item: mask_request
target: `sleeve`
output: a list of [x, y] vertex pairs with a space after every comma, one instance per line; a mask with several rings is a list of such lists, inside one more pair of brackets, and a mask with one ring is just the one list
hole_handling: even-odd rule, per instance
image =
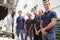
[[51, 18], [57, 18], [57, 16], [56, 12], [52, 12], [51, 14]]
[[36, 17], [34, 20], [34, 23], [36, 23], [37, 19]]

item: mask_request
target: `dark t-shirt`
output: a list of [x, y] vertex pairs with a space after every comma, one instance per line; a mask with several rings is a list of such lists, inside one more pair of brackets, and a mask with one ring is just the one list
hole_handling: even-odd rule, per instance
[[33, 23], [33, 21], [28, 19], [26, 21], [26, 29], [29, 30], [29, 29]]
[[17, 20], [17, 27], [15, 28], [19, 29], [24, 30], [24, 25], [25, 19], [22, 17], [18, 17]]
[[[57, 18], [56, 12], [52, 11], [48, 11], [46, 14], [46, 11], [42, 17], [43, 23], [43, 27], [45, 27], [50, 23], [52, 18]], [[45, 30], [49, 33], [51, 33], [55, 32], [54, 27], [56, 26], [54, 26], [48, 30]]]
[[39, 16], [36, 16], [34, 20], [34, 24], [36, 24], [36, 29], [39, 30], [40, 28], [40, 22], [41, 20]]

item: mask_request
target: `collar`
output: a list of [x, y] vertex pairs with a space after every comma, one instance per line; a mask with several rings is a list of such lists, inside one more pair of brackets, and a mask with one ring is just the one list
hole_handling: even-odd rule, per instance
[[50, 10], [47, 12], [44, 13], [47, 14], [51, 11]]

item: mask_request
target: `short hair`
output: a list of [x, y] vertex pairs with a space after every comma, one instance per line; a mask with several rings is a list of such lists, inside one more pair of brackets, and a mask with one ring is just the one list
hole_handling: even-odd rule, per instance
[[27, 13], [27, 15], [31, 15], [31, 13]]
[[41, 8], [39, 11], [41, 10], [43, 14], [43, 10]]
[[41, 8], [41, 10], [43, 14], [43, 10]]
[[32, 11], [36, 11], [38, 10], [34, 8]]
[[22, 11], [21, 10], [17, 11], [22, 13]]
[[49, 0], [44, 0], [43, 3], [47, 3], [48, 1], [49, 5], [50, 5], [50, 4]]
[[43, 0], [43, 2], [46, 1], [50, 1], [48, 0]]

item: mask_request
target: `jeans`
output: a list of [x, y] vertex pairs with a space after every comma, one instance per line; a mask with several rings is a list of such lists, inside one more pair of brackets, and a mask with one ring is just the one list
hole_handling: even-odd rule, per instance
[[25, 36], [25, 40], [27, 40], [28, 35], [30, 37], [30, 40], [32, 40], [32, 32], [31, 32], [28, 34], [26, 32]]
[[24, 35], [24, 30], [17, 29], [16, 32], [16, 33], [19, 39], [19, 35], [21, 34], [21, 36], [22, 40], [24, 40], [23, 33]]
[[56, 40], [56, 36], [55, 33], [49, 33], [45, 35], [42, 35], [43, 40]]

